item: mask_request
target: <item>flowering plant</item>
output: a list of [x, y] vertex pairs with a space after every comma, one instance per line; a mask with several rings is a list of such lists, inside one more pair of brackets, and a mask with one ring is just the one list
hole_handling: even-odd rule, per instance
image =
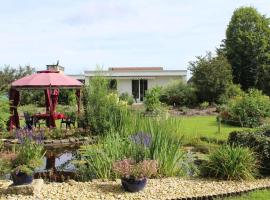
[[26, 131], [17, 132], [16, 135], [20, 143], [16, 147], [16, 151], [11, 153], [12, 152], [4, 152], [0, 153], [0, 174], [3, 175], [9, 173], [17, 174], [22, 173], [24, 173], [28, 175], [32, 175], [37, 167], [41, 166], [43, 162], [44, 151], [43, 146], [40, 142], [39, 138], [35, 141], [33, 140], [34, 136], [33, 137], [32, 132], [28, 131], [24, 130]]
[[17, 157], [12, 162], [12, 171], [16, 174], [20, 173], [25, 173], [29, 175], [32, 175], [37, 167], [41, 166], [43, 162], [43, 158], [45, 153], [42, 145], [33, 141], [29, 139], [24, 139], [24, 142], [22, 143], [18, 146]]
[[157, 161], [153, 160], [144, 160], [140, 162], [136, 163], [134, 160], [130, 159], [123, 159], [125, 160], [116, 161], [113, 165], [113, 171], [117, 174], [121, 176], [123, 178], [134, 179], [138, 179], [142, 178], [155, 176], [157, 173], [158, 168], [157, 165]]
[[152, 139], [151, 134], [146, 133], [142, 132], [139, 132], [135, 134], [130, 136], [130, 140], [136, 144], [139, 145], [146, 147], [150, 147], [151, 145]]

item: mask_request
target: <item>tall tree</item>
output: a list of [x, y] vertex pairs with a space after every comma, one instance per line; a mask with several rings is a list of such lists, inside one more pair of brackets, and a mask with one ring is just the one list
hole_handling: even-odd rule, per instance
[[229, 61], [232, 66], [233, 78], [234, 83], [239, 83], [244, 90], [253, 87], [257, 87], [260, 81], [259, 72], [264, 66], [264, 69], [269, 61], [270, 31], [269, 27], [270, 23], [269, 19], [265, 16], [259, 13], [255, 8], [251, 7], [242, 7], [235, 10], [232, 17], [227, 29], [226, 34], [225, 46], [226, 50], [226, 54]]
[[35, 69], [29, 66], [25, 66], [25, 67], [20, 66], [17, 68], [13, 68], [9, 66], [5, 66], [1, 71], [0, 69], [0, 91], [4, 92], [8, 92], [7, 91], [9, 87], [9, 84], [15, 80], [16, 80], [23, 77], [27, 75], [29, 75], [35, 72]]
[[219, 98], [225, 91], [227, 86], [229, 86], [232, 82], [232, 77], [231, 66], [228, 62], [226, 57], [224, 55], [220, 54], [215, 57], [213, 57], [211, 53], [207, 53], [207, 55], [203, 57], [201, 56], [197, 57], [197, 60], [189, 63], [189, 69], [192, 74], [191, 82], [195, 87], [197, 91], [198, 100], [201, 102], [205, 101], [212, 102], [217, 102]]

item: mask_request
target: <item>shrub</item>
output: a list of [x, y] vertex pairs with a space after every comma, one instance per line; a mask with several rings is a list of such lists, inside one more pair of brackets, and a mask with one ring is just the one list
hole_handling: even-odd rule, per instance
[[90, 128], [91, 131], [95, 134], [102, 134], [102, 135], [106, 134], [109, 130], [118, 128], [119, 124], [120, 124], [123, 117], [127, 112], [127, 105], [125, 101], [120, 101], [117, 94], [110, 91], [108, 87], [108, 80], [101, 76], [96, 76], [91, 79], [89, 86], [86, 87], [84, 91], [84, 112], [85, 120]]
[[161, 102], [159, 101], [161, 89], [160, 87], [155, 87], [151, 89], [146, 91], [145, 100], [144, 102], [146, 109], [147, 112], [151, 112], [153, 113], [158, 110], [159, 110], [161, 106]]
[[176, 81], [169, 84], [169, 85], [163, 88], [161, 92], [160, 101], [165, 103], [169, 105], [178, 106], [186, 106], [190, 107], [195, 105], [197, 104], [197, 100], [195, 90], [190, 84], [186, 84], [181, 81]]
[[232, 83], [232, 73], [231, 66], [228, 61], [226, 57], [222, 54], [218, 54], [217, 56], [214, 56], [210, 53], [208, 53], [204, 56], [198, 56], [195, 61], [189, 63], [189, 69], [192, 73], [192, 77], [190, 80], [193, 85], [196, 89], [197, 98], [199, 102], [209, 101], [210, 103], [217, 102], [219, 98], [225, 91], [226, 87]]
[[6, 127], [7, 121], [8, 123], [9, 115], [10, 115], [9, 112], [9, 103], [7, 98], [0, 93], [0, 131], [3, 131]]
[[134, 101], [132, 96], [130, 95], [126, 92], [124, 93], [122, 93], [119, 97], [120, 100], [125, 101], [129, 104], [127, 105], [132, 105]]
[[270, 116], [270, 104], [269, 97], [262, 94], [262, 92], [258, 90], [252, 89], [246, 94], [232, 98], [221, 113], [222, 121], [229, 123], [232, 122], [236, 123], [242, 126], [249, 127], [255, 127], [261, 125], [265, 119], [265, 118]]
[[240, 85], [236, 84], [231, 84], [227, 87], [226, 87], [225, 91], [219, 98], [218, 103], [223, 104], [229, 103], [228, 102], [229, 100], [234, 97], [238, 96], [242, 96], [244, 95], [244, 91], [242, 90]]
[[207, 101], [203, 102], [199, 105], [200, 109], [204, 109], [208, 108], [209, 104], [209, 102], [205, 102]]
[[209, 155], [209, 160], [204, 163], [201, 169], [202, 175], [216, 178], [220, 179], [231, 180], [244, 180], [253, 179], [257, 173], [258, 165], [255, 154], [248, 148], [245, 148], [237, 146], [232, 146], [224, 145]]
[[77, 102], [76, 97], [75, 90], [73, 89], [60, 89], [59, 93], [58, 102], [59, 104], [64, 105], [68, 105], [72, 106], [76, 105]]
[[230, 133], [228, 140], [228, 144], [240, 145], [244, 147], [248, 147], [252, 149], [256, 154], [261, 164], [260, 167], [260, 173], [265, 175], [269, 175], [270, 173], [270, 127], [265, 127], [255, 130], [235, 131]]

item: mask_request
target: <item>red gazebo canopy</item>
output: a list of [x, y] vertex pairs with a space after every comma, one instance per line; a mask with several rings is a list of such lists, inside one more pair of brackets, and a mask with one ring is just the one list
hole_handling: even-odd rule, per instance
[[39, 71], [35, 74], [30, 75], [22, 78], [11, 83], [11, 87], [9, 97], [11, 103], [10, 108], [11, 115], [10, 120], [10, 128], [14, 127], [19, 128], [19, 118], [18, 114], [17, 107], [19, 103], [20, 96], [19, 91], [21, 89], [43, 89], [45, 94], [46, 113], [47, 113], [49, 117], [46, 124], [50, 127], [55, 127], [55, 112], [58, 99], [59, 92], [59, 88], [64, 88], [77, 89], [76, 91], [78, 107], [78, 113], [80, 109], [80, 89], [83, 84], [79, 81], [71, 77], [67, 76], [62, 73], [58, 71], [45, 70], [43, 71]]
[[26, 89], [33, 88], [45, 88], [49, 87], [54, 88], [79, 88], [83, 85], [82, 84], [81, 82], [71, 77], [64, 75], [64, 74], [57, 71], [43, 70], [45, 71], [39, 71], [35, 74], [30, 75], [22, 78], [13, 82], [12, 81], [11, 87], [16, 88], [22, 88]]

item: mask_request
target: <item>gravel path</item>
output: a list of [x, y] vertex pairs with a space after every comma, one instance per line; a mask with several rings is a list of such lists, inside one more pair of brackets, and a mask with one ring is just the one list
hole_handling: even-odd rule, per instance
[[101, 200], [109, 199], [107, 200], [120, 199], [126, 200], [133, 199], [145, 199], [149, 200], [156, 199], [173, 199], [177, 198], [219, 194], [239, 191], [270, 186], [270, 179], [264, 179], [246, 182], [220, 181], [216, 181], [196, 179], [193, 180], [177, 178], [165, 178], [163, 179], [153, 179], [149, 180], [145, 189], [138, 193], [128, 193], [123, 191], [121, 187], [120, 180], [103, 182], [100, 180], [96, 180], [92, 182], [84, 182], [86, 183], [72, 181], [65, 183], [55, 183], [45, 184], [41, 192], [38, 196], [4, 195], [0, 196], [0, 200], [17, 200], [15, 199], [24, 200], [30, 199], [55, 200], [65, 200], [76, 199], [80, 200], [89, 199]]

